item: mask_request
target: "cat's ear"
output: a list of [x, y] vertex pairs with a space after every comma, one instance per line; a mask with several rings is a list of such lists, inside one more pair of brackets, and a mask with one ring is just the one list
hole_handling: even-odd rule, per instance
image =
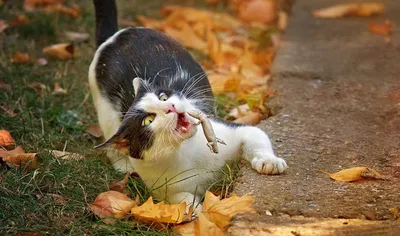
[[132, 82], [134, 90], [134, 94], [136, 98], [141, 82], [142, 84], [142, 79], [138, 77], [135, 77]]
[[120, 129], [116, 134], [109, 139], [102, 143], [94, 147], [94, 149], [104, 149], [102, 150], [116, 149], [120, 151], [125, 154], [128, 154], [129, 152], [129, 141], [126, 139], [122, 137], [122, 130]]

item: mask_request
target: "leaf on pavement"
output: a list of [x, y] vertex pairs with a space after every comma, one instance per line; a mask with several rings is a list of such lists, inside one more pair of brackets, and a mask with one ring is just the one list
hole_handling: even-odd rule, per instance
[[10, 149], [14, 148], [16, 144], [14, 140], [9, 132], [10, 131], [4, 130], [0, 130], [0, 147], [2, 147], [6, 149]]
[[130, 174], [131, 173], [127, 172], [122, 180], [113, 182], [109, 185], [109, 189], [115, 191], [123, 193], [124, 192], [130, 176]]
[[390, 21], [388, 19], [384, 24], [380, 24], [373, 22], [369, 24], [369, 30], [373, 33], [387, 36], [388, 35], [391, 33], [392, 25]]
[[221, 236], [225, 235], [224, 230], [216, 225], [215, 222], [211, 221], [206, 215], [206, 213], [200, 213], [199, 211], [198, 216], [198, 220], [197, 220], [194, 222], [195, 226], [195, 235], [200, 235], [198, 236], [205, 235]]
[[97, 138], [99, 138], [103, 136], [103, 133], [99, 124], [91, 124], [89, 125], [88, 125], [85, 131], [87, 133]]
[[70, 59], [74, 57], [75, 49], [75, 48], [74, 44], [64, 43], [59, 43], [61, 44], [56, 44], [46, 47], [43, 49], [43, 53], [49, 56], [61, 59]]
[[[101, 218], [107, 218], [105, 217], [116, 218], [121, 218], [127, 215], [133, 207], [135, 207], [137, 203], [129, 198], [128, 196], [122, 193], [115, 191], [108, 191], [102, 193], [98, 195], [94, 202], [90, 206], [90, 208], [94, 214]], [[109, 220], [108, 223], [112, 223]]]
[[382, 13], [384, 9], [384, 5], [380, 3], [350, 3], [346, 4], [341, 4], [313, 11], [313, 15], [316, 17], [321, 18], [340, 18], [346, 16], [361, 16], [366, 17]]
[[271, 22], [275, 20], [277, 16], [277, 8], [276, 4], [274, 0], [250, 0], [248, 1], [243, 1], [239, 8], [238, 9], [238, 15], [240, 19], [246, 22], [252, 22], [267, 23]]
[[14, 56], [10, 59], [11, 62], [17, 64], [28, 64], [32, 62], [30, 58], [29, 54], [26, 53], [16, 52]]
[[380, 174], [376, 171], [372, 169], [365, 167], [355, 167], [353, 168], [345, 169], [335, 173], [329, 173], [322, 170], [318, 170], [318, 171], [326, 174], [332, 178], [332, 179], [343, 182], [349, 182], [358, 180], [366, 178], [379, 179], [383, 179], [382, 175]]
[[163, 202], [157, 203], [159, 204], [154, 204], [151, 196], [147, 201], [140, 206], [131, 209], [131, 213], [136, 219], [149, 222], [168, 223], [173, 223], [177, 224], [183, 221], [186, 209], [186, 203], [184, 202], [177, 204], [168, 205]]

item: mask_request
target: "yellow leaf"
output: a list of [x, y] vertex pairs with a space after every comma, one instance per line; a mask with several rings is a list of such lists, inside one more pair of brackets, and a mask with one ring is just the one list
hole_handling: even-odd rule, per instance
[[219, 227], [213, 222], [208, 219], [205, 214], [198, 212], [197, 215], [198, 215], [198, 219], [194, 222], [195, 226], [195, 235], [202, 236], [210, 235], [211, 236], [221, 236], [225, 235], [223, 229]]
[[233, 123], [238, 123], [242, 124], [255, 125], [261, 122], [265, 117], [266, 116], [258, 112], [250, 111], [246, 113], [247, 114], [234, 120]]
[[58, 58], [61, 59], [69, 59], [74, 57], [75, 49], [74, 45], [73, 44], [65, 43], [59, 43], [61, 44], [56, 44], [46, 47], [43, 49], [43, 53], [52, 57]]
[[0, 158], [4, 158], [9, 156], [16, 155], [25, 154], [25, 153], [21, 146], [17, 146], [15, 149], [11, 150], [6, 150], [0, 149]]
[[195, 234], [195, 223], [198, 219], [194, 220], [196, 221], [192, 221], [188, 223], [184, 224], [177, 225], [174, 227], [174, 231], [178, 233], [182, 236], [194, 236]]
[[370, 16], [376, 14], [380, 14], [382, 13], [384, 9], [384, 5], [380, 3], [359, 3], [361, 4], [353, 3], [349, 3], [347, 4], [341, 4], [314, 11], [313, 14], [315, 17], [324, 18], [338, 18], [351, 15], [356, 16]]
[[390, 34], [391, 32], [391, 26], [392, 26], [391, 22], [387, 20], [384, 24], [379, 24], [374, 22], [370, 23], [369, 28], [369, 30], [373, 33], [377, 34], [386, 35], [386, 36]]
[[31, 60], [29, 54], [26, 53], [16, 52], [13, 58], [10, 59], [11, 62], [17, 64], [27, 64], [31, 63]]
[[155, 222], [164, 223], [173, 223], [177, 224], [182, 222], [185, 212], [186, 208], [186, 204], [187, 203], [183, 202], [179, 204], [167, 205], [163, 202], [157, 203], [159, 204], [154, 204], [151, 196], [145, 203], [140, 206], [131, 209], [131, 214], [135, 216], [139, 220]]
[[207, 212], [211, 206], [219, 202], [220, 202], [220, 198], [209, 191], [206, 191], [204, 201], [202, 206], [202, 210], [203, 212]]
[[36, 157], [37, 153], [22, 153], [24, 154], [19, 154], [9, 155], [5, 157], [2, 158], [3, 161], [7, 163], [7, 165], [11, 166], [12, 167], [18, 167], [28, 165], [27, 167], [30, 169], [34, 169], [38, 168], [37, 162], [36, 161]]
[[338, 180], [336, 181], [349, 182], [359, 180], [365, 178], [370, 178], [379, 179], [384, 178], [378, 172], [372, 169], [365, 167], [355, 167], [353, 168], [345, 169], [341, 171], [334, 173], [329, 173], [322, 170], [319, 170], [319, 172], [325, 173], [333, 179]]
[[132, 200], [126, 195], [122, 193], [115, 191], [108, 191], [100, 194], [97, 197], [90, 207], [93, 213], [102, 218], [108, 217], [121, 218], [128, 214], [131, 208], [136, 206], [136, 202]]

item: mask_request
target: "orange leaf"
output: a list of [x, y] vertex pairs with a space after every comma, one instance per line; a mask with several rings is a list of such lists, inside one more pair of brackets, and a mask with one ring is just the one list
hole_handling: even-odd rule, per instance
[[14, 140], [9, 132], [10, 131], [4, 130], [0, 130], [0, 147], [5, 147], [3, 148], [9, 149], [15, 147], [16, 144]]
[[14, 18], [11, 22], [11, 25], [25, 25], [29, 23], [29, 21], [26, 15], [18, 15], [18, 16]]
[[182, 236], [191, 236], [195, 235], [195, 223], [198, 219], [194, 220], [196, 221], [192, 221], [188, 223], [184, 224], [177, 225], [174, 227], [174, 231], [178, 233]]
[[213, 205], [219, 202], [220, 202], [220, 198], [209, 191], [206, 191], [204, 201], [202, 205], [202, 211], [205, 212], [209, 211], [209, 208]]
[[211, 221], [210, 221], [208, 217], [206, 217], [206, 213], [199, 213], [201, 212], [197, 213], [199, 219], [194, 222], [195, 226], [195, 235], [199, 235], [200, 236], [204, 235], [221, 236], [225, 235], [225, 234], [222, 228], [218, 227], [215, 222]]
[[332, 179], [343, 182], [349, 182], [359, 180], [364, 178], [383, 179], [383, 177], [376, 171], [372, 169], [365, 167], [355, 167], [353, 168], [345, 169], [341, 171], [334, 173], [329, 173], [322, 170], [318, 170], [318, 171], [326, 174], [332, 178]]
[[187, 203], [183, 202], [179, 204], [167, 205], [162, 202], [158, 203], [159, 204], [154, 204], [151, 196], [145, 203], [138, 207], [131, 208], [131, 214], [135, 216], [135, 218], [139, 220], [155, 222], [164, 223], [173, 223], [178, 224], [182, 222], [186, 209], [186, 204]]
[[43, 49], [43, 53], [52, 57], [58, 58], [61, 59], [69, 59], [74, 57], [75, 47], [73, 44], [63, 43], [59, 44], [57, 44], [46, 47]]
[[143, 16], [138, 16], [136, 19], [139, 23], [143, 25], [144, 27], [154, 29], [162, 29], [163, 25], [164, 24], [160, 21], [150, 18]]
[[16, 155], [25, 154], [25, 153], [21, 146], [17, 146], [15, 149], [11, 150], [6, 150], [0, 149], [0, 158], [4, 158], [10, 156]]
[[391, 27], [392, 25], [390, 21], [385, 21], [385, 23], [383, 24], [373, 23], [375, 22], [371, 23], [370, 22], [369, 29], [372, 33], [384, 35], [389, 35], [391, 32]]
[[85, 131], [87, 133], [97, 138], [99, 138], [103, 136], [103, 133], [100, 126], [98, 125], [100, 124], [90, 124], [92, 125], [88, 125]]
[[208, 75], [208, 76], [212, 89], [215, 94], [234, 92], [237, 90], [240, 83], [240, 77], [237, 76], [239, 75], [233, 74], [224, 74], [212, 73]]
[[207, 46], [206, 42], [197, 36], [196, 34], [189, 24], [185, 23], [182, 24], [182, 29], [178, 30], [174, 28], [167, 26], [165, 27], [164, 31], [171, 36], [179, 41], [185, 46], [189, 48], [191, 48], [204, 52], [206, 52]]
[[359, 3], [361, 4], [353, 3], [349, 3], [347, 4], [341, 4], [329, 7], [314, 11], [313, 14], [315, 17], [324, 18], [338, 18], [346, 16], [369, 16], [382, 13], [384, 9], [384, 5], [380, 3]]
[[16, 52], [13, 58], [10, 59], [11, 62], [17, 64], [27, 64], [31, 63], [30, 56], [26, 53]]
[[110, 184], [109, 187], [110, 190], [117, 191], [123, 193], [125, 191], [126, 185], [127, 185], [130, 174], [129, 172], [127, 173], [126, 173], [123, 179], [119, 181], [116, 181]]
[[25, 154], [21, 154], [9, 155], [2, 158], [9, 166], [13, 167], [17, 167], [24, 166], [28, 164], [27, 168], [34, 168], [32, 169], [38, 168], [37, 162], [36, 161], [36, 157], [37, 153], [23, 153]]
[[58, 82], [55, 82], [54, 87], [54, 91], [51, 93], [54, 95], [63, 95], [67, 94], [67, 90], [61, 87]]
[[9, 25], [5, 22], [7, 21], [1, 20], [0, 21], [0, 33], [1, 33], [6, 29], [7, 29]]
[[277, 7], [274, 0], [251, 0], [249, 1], [243, 2], [238, 10], [238, 15], [241, 20], [248, 22], [254, 22], [267, 23], [271, 22], [275, 20], [277, 16]]
[[258, 112], [250, 111], [247, 114], [239, 118], [234, 120], [233, 123], [238, 123], [242, 124], [255, 125], [261, 122], [265, 117], [266, 116]]
[[108, 191], [102, 193], [98, 195], [94, 202], [90, 205], [90, 209], [91, 209], [93, 213], [102, 218], [108, 217], [121, 218], [127, 215], [131, 209], [131, 208], [136, 206], [136, 202], [132, 200], [126, 195], [122, 193], [115, 191]]

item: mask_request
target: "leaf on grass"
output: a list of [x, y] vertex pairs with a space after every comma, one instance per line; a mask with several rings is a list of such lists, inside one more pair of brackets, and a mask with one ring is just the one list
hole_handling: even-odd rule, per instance
[[12, 86], [11, 85], [4, 82], [0, 80], [0, 89], [4, 89], [10, 91], [12, 90]]
[[88, 41], [90, 36], [88, 33], [84, 33], [70, 31], [64, 32], [67, 39], [78, 43]]
[[65, 0], [24, 0], [24, 9], [27, 11], [32, 11], [36, 9], [36, 8], [49, 6], [54, 5], [60, 4]]
[[0, 110], [1, 110], [9, 117], [13, 117], [17, 116], [17, 112], [16, 114], [15, 111], [11, 108], [5, 107], [7, 106], [0, 105]]
[[135, 216], [136, 219], [149, 222], [147, 221], [162, 223], [173, 223], [177, 224], [183, 221], [186, 208], [186, 204], [187, 203], [183, 202], [179, 204], [168, 205], [163, 202], [157, 203], [159, 204], [154, 204], [151, 196], [147, 201], [140, 206], [139, 207], [135, 207], [131, 209], [131, 214]]
[[4, 158], [9, 156], [16, 155], [25, 154], [25, 153], [21, 146], [17, 146], [15, 149], [9, 150], [4, 149], [0, 149], [0, 158]]
[[56, 44], [46, 47], [43, 49], [43, 53], [52, 57], [58, 58], [61, 59], [70, 59], [74, 57], [75, 49], [75, 48], [74, 44], [64, 43], [59, 43], [61, 44]]
[[17, 64], [27, 64], [31, 63], [31, 60], [29, 54], [26, 53], [16, 52], [13, 58], [10, 59], [11, 62]]
[[353, 168], [345, 169], [335, 173], [329, 173], [322, 170], [318, 170], [318, 171], [326, 174], [332, 178], [332, 179], [343, 182], [349, 182], [358, 180], [366, 178], [380, 179], [384, 178], [376, 171], [372, 169], [365, 167], [355, 167]]
[[34, 90], [41, 95], [43, 95], [46, 90], [48, 90], [48, 87], [45, 85], [41, 83], [37, 82], [34, 82], [30, 84], [29, 83], [28, 87]]
[[9, 25], [5, 22], [7, 21], [1, 20], [0, 21], [0, 33], [1, 33], [6, 29], [7, 29]]
[[82, 15], [82, 12], [80, 8], [77, 4], [72, 4], [69, 6], [62, 4], [64, 0], [25, 0], [24, 3], [24, 9], [27, 11], [31, 11], [38, 10], [47, 12], [52, 13], [61, 13], [67, 15], [71, 17], [78, 17]]
[[15, 168], [23, 166], [28, 166], [26, 167], [30, 169], [34, 169], [38, 168], [36, 157], [37, 153], [26, 153], [22, 154], [19, 154], [9, 155], [1, 159], [9, 166]]
[[372, 33], [384, 35], [386, 36], [390, 34], [391, 32], [392, 25], [390, 21], [388, 19], [384, 24], [380, 24], [373, 22], [369, 24], [369, 29]]
[[108, 191], [102, 193], [98, 195], [94, 202], [90, 206], [90, 208], [94, 214], [101, 218], [111, 217], [112, 218], [121, 218], [125, 216], [129, 213], [132, 208], [136, 206], [136, 202], [132, 200], [126, 195], [122, 193], [115, 191]]
[[60, 86], [58, 82], [55, 82], [54, 87], [54, 91], [51, 93], [54, 95], [66, 95], [68, 91]]
[[366, 17], [377, 14], [381, 14], [382, 13], [384, 9], [384, 5], [380, 3], [349, 3], [347, 4], [341, 4], [321, 9], [314, 11], [313, 14], [315, 17], [322, 18], [340, 18], [346, 16], [362, 16]]
[[251, 0], [249, 1], [244, 1], [240, 6], [238, 9], [238, 15], [240, 19], [246, 22], [252, 22], [267, 23], [271, 22], [275, 20], [277, 15], [277, 8], [276, 4], [274, 0]]
[[263, 113], [253, 111], [249, 111], [247, 114], [241, 117], [234, 120], [233, 123], [238, 123], [242, 124], [255, 125], [261, 122], [261, 120], [265, 119], [265, 115], [261, 114]]
[[11, 22], [11, 25], [25, 25], [29, 23], [29, 21], [26, 15], [18, 15], [18, 16], [14, 18]]
[[113, 182], [109, 185], [109, 189], [115, 191], [123, 193], [124, 192], [130, 176], [130, 174], [131, 173], [127, 172], [122, 180]]
[[103, 136], [103, 133], [99, 124], [91, 124], [89, 125], [88, 125], [85, 131], [87, 133], [97, 138], [99, 138]]
[[7, 148], [5, 149], [10, 149], [14, 148], [16, 144], [14, 140], [9, 132], [10, 131], [4, 130], [0, 130], [0, 147]]
[[86, 158], [82, 155], [81, 154], [68, 152], [55, 150], [49, 150], [50, 153], [56, 158], [58, 158], [64, 160], [76, 160], [83, 159]]

